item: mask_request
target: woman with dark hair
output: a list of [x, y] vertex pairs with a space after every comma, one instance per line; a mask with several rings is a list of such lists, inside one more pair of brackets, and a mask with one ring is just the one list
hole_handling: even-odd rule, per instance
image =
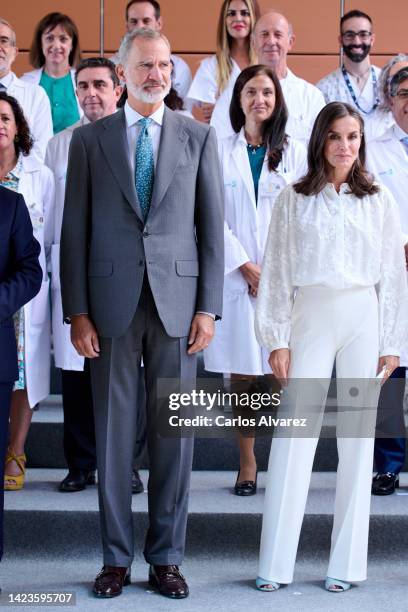
[[[254, 330], [254, 317], [261, 267], [270, 219], [276, 197], [285, 186], [300, 177], [306, 169], [306, 151], [303, 145], [290, 139], [286, 134], [287, 110], [279, 81], [272, 70], [261, 64], [246, 68], [239, 76], [234, 87], [230, 109], [230, 116], [235, 135], [221, 141], [219, 148], [225, 187], [225, 271], [223, 318], [217, 324], [217, 332], [211, 344], [204, 352], [205, 370], [227, 374], [234, 380], [243, 379], [249, 387], [255, 377], [271, 373], [266, 352], [257, 342]], [[234, 491], [238, 495], [253, 495], [256, 491], [256, 459], [254, 453], [254, 438], [239, 434], [240, 468]]]
[[48, 14], [40, 20], [36, 28], [30, 50], [30, 63], [35, 69], [23, 75], [22, 80], [43, 86], [50, 100], [53, 121], [54, 135], [78, 121], [82, 114], [75, 92], [75, 68], [81, 58], [78, 29], [70, 17], [58, 12]]
[[209, 123], [217, 99], [227, 87], [233, 87], [237, 77], [243, 69], [256, 62], [256, 56], [252, 47], [251, 35], [260, 13], [257, 0], [223, 0], [220, 10], [217, 31], [217, 49], [216, 54], [202, 61], [195, 75], [187, 96], [193, 102], [199, 104], [205, 121]]
[[50, 249], [53, 236], [53, 223], [54, 181], [50, 170], [29, 154], [33, 145], [28, 126], [21, 108], [16, 99], [0, 91], [0, 185], [13, 191], [23, 195], [33, 225], [34, 235], [42, 248], [39, 259], [42, 270], [42, 281], [40, 290], [36, 297], [14, 315], [14, 323], [18, 354], [18, 380], [15, 384], [12, 397], [10, 417], [10, 441], [6, 460], [4, 486], [7, 491], [21, 489], [24, 482], [26, 457], [23, 451], [30, 424], [34, 406], [49, 394], [50, 363], [50, 328], [49, 285], [46, 262], [46, 249]]
[[315, 122], [308, 149], [308, 172], [302, 179], [281, 193], [273, 210], [262, 270], [256, 316], [256, 332], [259, 342], [270, 350], [269, 362], [276, 376], [287, 383], [284, 417], [306, 417], [308, 429], [285, 437], [274, 437], [269, 458], [257, 587], [263, 591], [273, 591], [292, 580], [299, 537], [328, 388], [334, 363], [336, 364], [338, 406], [337, 425], [338, 471], [330, 560], [325, 585], [328, 591], [337, 593], [350, 589], [350, 582], [366, 580], [368, 534], [375, 420], [380, 382], [384, 383], [398, 365], [400, 351], [407, 339], [407, 291], [403, 240], [396, 203], [386, 188], [375, 183], [365, 167], [365, 145], [363, 120], [357, 111], [348, 104], [334, 101], [321, 110]]

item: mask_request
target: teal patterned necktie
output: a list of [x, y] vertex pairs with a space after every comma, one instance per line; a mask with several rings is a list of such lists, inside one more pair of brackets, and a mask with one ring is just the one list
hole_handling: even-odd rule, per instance
[[153, 145], [151, 137], [147, 129], [153, 120], [149, 118], [141, 118], [138, 122], [141, 128], [136, 147], [135, 172], [135, 179], [136, 189], [144, 220], [147, 218], [151, 202], [154, 178], [154, 168]]
[[404, 147], [407, 154], [408, 154], [408, 137], [405, 137], [401, 139], [401, 141]]

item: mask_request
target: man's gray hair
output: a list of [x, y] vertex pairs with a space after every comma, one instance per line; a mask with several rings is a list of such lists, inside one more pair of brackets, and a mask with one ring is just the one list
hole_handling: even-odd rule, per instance
[[170, 44], [168, 39], [160, 32], [156, 30], [141, 28], [136, 28], [126, 34], [122, 40], [118, 53], [119, 59], [119, 63], [125, 66], [134, 41], [137, 39], [148, 40], [157, 40], [162, 39], [170, 49]]
[[0, 24], [3, 25], [4, 25], [10, 29], [12, 34], [11, 39], [12, 45], [15, 46], [16, 46], [16, 35], [14, 30], [11, 24], [6, 20], [0, 17]]
[[386, 111], [390, 110], [391, 107], [390, 102], [390, 80], [391, 82], [390, 73], [392, 68], [396, 63], [403, 62], [408, 62], [408, 55], [403, 53], [399, 53], [399, 54], [391, 58], [385, 66], [383, 67], [379, 76], [379, 91], [381, 103], [379, 107], [381, 110]]
[[400, 69], [397, 73], [395, 73], [391, 79], [390, 84], [390, 96], [394, 98], [397, 94], [399, 84], [404, 81], [408, 80], [408, 67], [405, 67]]

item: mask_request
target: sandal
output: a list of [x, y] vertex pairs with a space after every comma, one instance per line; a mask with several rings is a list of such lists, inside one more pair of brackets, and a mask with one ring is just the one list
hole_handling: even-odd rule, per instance
[[272, 592], [277, 590], [281, 587], [280, 583], [270, 580], [266, 580], [262, 578], [258, 577], [256, 579], [256, 588], [261, 591], [264, 592]]
[[5, 468], [9, 462], [14, 461], [17, 465], [21, 472], [20, 474], [16, 475], [10, 475], [6, 473], [4, 475], [4, 490], [14, 491], [22, 489], [24, 484], [25, 474], [26, 454], [16, 455], [11, 447], [8, 447], [6, 459], [5, 464]]
[[336, 593], [340, 593], [348, 590], [351, 588], [351, 584], [347, 582], [339, 580], [340, 579], [335, 579], [328, 577], [327, 577], [325, 581], [325, 589], [330, 592]]

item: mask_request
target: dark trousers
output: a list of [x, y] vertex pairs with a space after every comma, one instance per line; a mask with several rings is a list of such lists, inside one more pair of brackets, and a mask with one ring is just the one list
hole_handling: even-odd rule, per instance
[[[64, 419], [63, 436], [64, 454], [69, 469], [79, 469], [87, 471], [96, 469], [95, 429], [89, 360], [85, 359], [84, 371], [74, 371], [62, 370], [62, 392]], [[144, 375], [139, 377], [138, 395], [141, 408], [138, 413], [138, 438], [135, 445], [134, 466], [138, 470], [146, 460], [146, 412], [145, 408], [146, 400], [145, 396]]]
[[84, 371], [74, 371], [62, 370], [62, 392], [64, 419], [63, 440], [65, 458], [69, 469], [79, 469], [87, 471], [95, 470], [96, 466], [95, 433], [89, 361], [85, 360]]
[[4, 465], [8, 442], [8, 430], [11, 396], [13, 383], [0, 383], [0, 484], [0, 561], [3, 554], [3, 520], [4, 498], [4, 491], [3, 487], [4, 477]]
[[140, 360], [143, 354], [147, 399], [147, 428], [149, 463], [150, 468], [148, 487], [149, 524], [144, 553], [147, 562], [155, 565], [182, 564], [184, 553], [189, 485], [193, 454], [193, 437], [183, 438], [178, 434], [159, 433], [168, 416], [168, 396], [158, 395], [158, 381], [170, 380], [170, 386], [180, 393], [180, 387], [186, 390], [195, 385], [196, 357], [187, 354], [188, 338], [173, 338], [168, 336], [160, 319], [146, 278], [133, 321], [124, 335], [118, 338], [100, 338], [101, 355], [91, 362], [97, 449], [100, 519], [105, 565], [130, 567], [133, 559], [133, 529], [131, 479], [135, 441], [139, 436], [138, 429]]
[[403, 413], [403, 404], [405, 384], [406, 367], [400, 367], [395, 370], [390, 379], [382, 388], [379, 400], [377, 418], [377, 432], [382, 436], [375, 439], [374, 455], [376, 467], [379, 473], [391, 472], [396, 474], [400, 472], [405, 462], [405, 450], [406, 446], [404, 414]]

